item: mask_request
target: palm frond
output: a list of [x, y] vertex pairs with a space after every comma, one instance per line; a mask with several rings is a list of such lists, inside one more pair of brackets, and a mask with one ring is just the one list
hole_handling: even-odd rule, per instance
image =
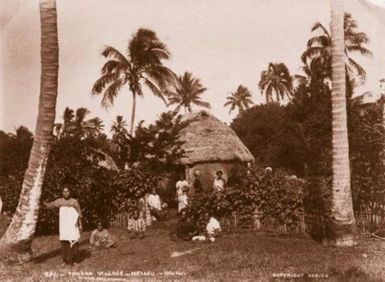
[[209, 102], [207, 102], [200, 100], [194, 100], [193, 102], [195, 105], [209, 109], [211, 108], [211, 106]]
[[162, 99], [165, 104], [167, 105], [167, 102], [164, 96], [162, 91], [150, 80], [146, 78], [144, 81], [144, 82], [146, 85], [151, 91], [154, 95]]
[[91, 94], [92, 93], [93, 95], [97, 95], [102, 93], [103, 89], [104, 89], [110, 84], [119, 79], [119, 73], [115, 72], [111, 73], [108, 73], [102, 76], [97, 80], [93, 86]]
[[348, 58], [348, 65], [350, 69], [354, 69], [354, 72], [359, 76], [361, 80], [365, 80], [366, 78], [367, 73], [366, 73], [365, 69], [354, 60], [352, 58]]
[[119, 79], [114, 81], [104, 90], [103, 97], [101, 103], [103, 107], [107, 107], [111, 106], [119, 91], [124, 84], [126, 82], [122, 79]]
[[312, 32], [318, 29], [322, 29], [321, 30], [324, 34], [330, 38], [330, 36], [329, 32], [320, 22], [316, 22], [311, 29]]
[[108, 46], [103, 50], [102, 55], [107, 58], [114, 58], [119, 62], [125, 65], [129, 65], [129, 62], [127, 58], [121, 53], [116, 49], [114, 47]]
[[354, 45], [350, 45], [352, 46], [347, 46], [345, 47], [348, 52], [357, 52], [364, 56], [372, 56], [373, 54], [370, 50], [362, 46]]

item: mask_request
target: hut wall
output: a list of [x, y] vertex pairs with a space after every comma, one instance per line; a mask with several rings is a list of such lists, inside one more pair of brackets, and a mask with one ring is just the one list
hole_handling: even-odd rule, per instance
[[213, 191], [213, 182], [217, 171], [220, 170], [223, 172], [223, 177], [227, 180], [232, 169], [238, 162], [213, 162], [209, 163], [199, 163], [194, 165], [187, 168], [187, 179], [191, 185], [195, 179], [194, 172], [198, 170], [200, 171], [201, 181], [206, 192], [210, 192]]

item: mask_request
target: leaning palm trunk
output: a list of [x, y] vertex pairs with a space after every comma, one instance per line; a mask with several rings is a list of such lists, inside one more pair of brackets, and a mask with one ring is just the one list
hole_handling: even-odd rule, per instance
[[136, 110], [136, 94], [137, 93], [133, 92], [133, 100], [131, 116], [130, 129], [130, 135], [132, 135], [133, 137], [134, 131], [135, 118]]
[[344, 51], [344, 15], [343, 0], [332, 0], [331, 34], [332, 40], [332, 106], [333, 158], [333, 171], [332, 204], [331, 210], [333, 239], [337, 246], [352, 246], [354, 242], [355, 220], [353, 209], [350, 180], [349, 148], [348, 141], [347, 121], [346, 98], [345, 54]]
[[34, 140], [27, 169], [25, 174], [18, 206], [11, 222], [11, 223], [3, 236], [0, 240], [0, 253], [11, 252], [22, 254], [26, 254], [30, 253], [31, 242], [35, 232], [38, 215], [41, 192], [51, 142], [53, 138], [53, 131], [58, 83], [58, 44], [56, 7], [55, 0], [40, 0], [41, 32], [41, 83], [38, 114]]

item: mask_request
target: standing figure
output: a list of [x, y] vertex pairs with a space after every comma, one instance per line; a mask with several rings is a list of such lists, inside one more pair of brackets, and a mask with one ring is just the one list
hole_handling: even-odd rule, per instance
[[98, 221], [97, 224], [97, 228], [93, 231], [92, 232], [90, 238], [90, 247], [93, 248], [97, 249], [110, 248], [116, 246], [116, 241], [115, 243], [113, 239], [107, 228], [104, 228], [102, 221]]
[[63, 197], [59, 198], [52, 202], [44, 202], [44, 206], [49, 209], [59, 208], [59, 239], [61, 243], [61, 249], [63, 264], [68, 265], [72, 265], [76, 264], [76, 257], [78, 252], [80, 235], [82, 229], [81, 220], [81, 211], [80, 206], [78, 200], [71, 197], [70, 185], [64, 185], [63, 192]]
[[194, 180], [193, 184], [194, 192], [195, 194], [199, 194], [203, 192], [203, 186], [201, 181], [200, 172], [201, 171], [197, 170], [194, 173]]
[[145, 221], [142, 216], [141, 218], [139, 215], [139, 211], [138, 210], [134, 210], [132, 215], [128, 220], [127, 229], [129, 233], [129, 238], [132, 239], [137, 238], [142, 239], [145, 237], [146, 225]]
[[187, 193], [189, 188], [189, 184], [187, 180], [185, 178], [184, 174], [180, 174], [180, 177], [176, 184], [176, 193], [178, 205], [178, 212], [179, 212], [186, 207], [187, 207], [188, 202], [188, 198]]
[[226, 183], [226, 182], [223, 178], [223, 172], [220, 170], [216, 172], [216, 177], [213, 184], [214, 192], [220, 192], [224, 191]]

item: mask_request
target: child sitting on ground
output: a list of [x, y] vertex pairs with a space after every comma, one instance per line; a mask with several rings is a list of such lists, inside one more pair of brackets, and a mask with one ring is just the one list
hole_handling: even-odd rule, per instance
[[139, 215], [139, 211], [138, 210], [134, 210], [132, 215], [133, 216], [128, 219], [128, 224], [127, 229], [129, 233], [129, 238], [132, 239], [137, 238], [142, 239], [145, 237], [146, 225], [145, 221], [142, 216], [141, 218]]
[[183, 208], [180, 212], [180, 218], [177, 224], [176, 232], [174, 232], [170, 233], [171, 240], [176, 241], [174, 240], [180, 239], [186, 241], [190, 241], [194, 235], [195, 236], [198, 232], [198, 229], [196, 225], [193, 221], [186, 216], [186, 212]]
[[90, 238], [90, 247], [96, 249], [100, 249], [111, 248], [116, 246], [116, 241], [115, 243], [113, 239], [109, 232], [108, 229], [106, 229], [101, 221], [97, 221], [97, 228], [93, 231], [92, 232]]
[[216, 219], [207, 212], [206, 212], [204, 216], [204, 219], [206, 223], [206, 226], [205, 235], [195, 236], [191, 239], [194, 241], [205, 241], [207, 240], [211, 242], [215, 242], [216, 238], [220, 235], [221, 229], [220, 224], [217, 219]]

